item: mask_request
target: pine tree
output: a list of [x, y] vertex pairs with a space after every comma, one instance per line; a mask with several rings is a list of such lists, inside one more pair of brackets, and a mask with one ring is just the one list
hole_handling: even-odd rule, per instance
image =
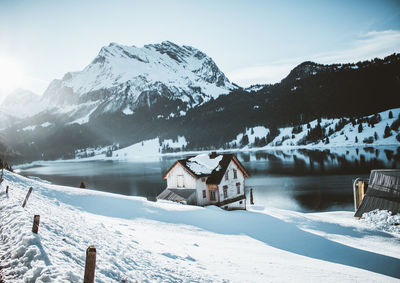
[[388, 118], [391, 119], [393, 118], [393, 114], [392, 111], [389, 111]]
[[374, 132], [374, 136], [375, 140], [378, 140], [378, 137], [377, 132]]
[[248, 145], [249, 141], [248, 136], [246, 135], [244, 135], [241, 141], [242, 146], [244, 146]]
[[355, 143], [358, 143], [358, 139], [356, 135], [355, 139]]
[[361, 122], [358, 127], [358, 131], [360, 134], [363, 130], [363, 127]]
[[391, 132], [391, 130], [389, 126], [387, 124], [384, 131], [384, 138], [386, 138], [392, 135]]

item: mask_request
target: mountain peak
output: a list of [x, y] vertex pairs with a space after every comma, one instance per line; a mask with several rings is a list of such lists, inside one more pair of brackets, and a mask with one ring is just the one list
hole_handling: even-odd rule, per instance
[[226, 94], [238, 87], [229, 81], [211, 58], [196, 48], [189, 46], [181, 46], [170, 41], [164, 41], [159, 43], [145, 45], [141, 47], [123, 45], [113, 42], [101, 48], [98, 54], [91, 63], [81, 71], [68, 73], [60, 80], [55, 81], [49, 86], [44, 95], [46, 101], [51, 101], [53, 105], [65, 105], [89, 103], [100, 105], [104, 111], [131, 113], [145, 100], [149, 108], [152, 102], [140, 96], [151, 96], [154, 101], [160, 98], [171, 100], [180, 100], [184, 105], [181, 111], [203, 103], [222, 94]]

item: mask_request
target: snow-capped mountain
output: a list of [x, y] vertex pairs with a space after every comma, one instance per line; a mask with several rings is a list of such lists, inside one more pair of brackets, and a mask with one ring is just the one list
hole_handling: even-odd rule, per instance
[[41, 101], [41, 97], [29, 90], [21, 89], [16, 89], [7, 96], [4, 100], [0, 106], [0, 110], [5, 114], [11, 116], [19, 118], [25, 118], [36, 114], [45, 109], [45, 105]]
[[[117, 144], [122, 148], [136, 143], [143, 150], [142, 141], [151, 140], [157, 145], [156, 151], [196, 150], [208, 148], [228, 148], [242, 146], [272, 146], [287, 145], [306, 146], [310, 143], [333, 146], [350, 143], [371, 145], [398, 141], [398, 122], [384, 121], [379, 130], [376, 125], [372, 132], [358, 129], [364, 122], [363, 128], [370, 127], [376, 119], [365, 116], [400, 107], [399, 92], [399, 78], [400, 54], [394, 54], [384, 58], [350, 64], [321, 65], [316, 63], [306, 62], [298, 66], [282, 81], [273, 85], [258, 85], [245, 89], [239, 88], [215, 99], [210, 99], [237, 87], [230, 83], [207, 56], [191, 47], [183, 47], [167, 42], [156, 45], [148, 45], [142, 48], [111, 45], [103, 48], [93, 62], [81, 72], [69, 73], [61, 80], [54, 81], [49, 87], [41, 101], [49, 107], [35, 116], [19, 121], [14, 127], [4, 130], [4, 138], [25, 160], [67, 158], [75, 157], [76, 149], [102, 148]], [[173, 147], [166, 140], [175, 141], [178, 137], [184, 137], [185, 142]], [[311, 123], [318, 120], [338, 124], [337, 128], [321, 122], [318, 127]], [[389, 136], [385, 122], [396, 130]], [[258, 127], [263, 127], [262, 136], [255, 137]], [[391, 119], [397, 119], [397, 113]]]
[[85, 113], [92, 113], [97, 110], [96, 114], [121, 111], [125, 114], [133, 114], [139, 106], [149, 106], [160, 98], [165, 98], [169, 100], [180, 100], [183, 104], [180, 110], [184, 110], [203, 103], [222, 94], [227, 94], [231, 90], [236, 88], [219, 69], [213, 60], [204, 53], [195, 48], [188, 46], [180, 46], [168, 41], [158, 44], [150, 44], [141, 48], [133, 46], [125, 46], [114, 43], [102, 48], [99, 53], [91, 63], [81, 71], [68, 73], [60, 80], [53, 80], [43, 95], [43, 100], [50, 106], [70, 106], [75, 105], [87, 107]]

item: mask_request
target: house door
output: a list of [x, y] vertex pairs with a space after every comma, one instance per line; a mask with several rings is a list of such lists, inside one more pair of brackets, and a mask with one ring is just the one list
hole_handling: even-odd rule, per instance
[[184, 187], [184, 176], [182, 175], [178, 175], [177, 178], [177, 187]]

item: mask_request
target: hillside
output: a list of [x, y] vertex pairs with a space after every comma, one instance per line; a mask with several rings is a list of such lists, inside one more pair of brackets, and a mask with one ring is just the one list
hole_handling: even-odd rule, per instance
[[[399, 231], [391, 228], [389, 233], [378, 229], [370, 219], [355, 221], [352, 212], [301, 213], [252, 206], [249, 211], [225, 211], [215, 207], [198, 207], [169, 203], [151, 202], [139, 197], [131, 197], [77, 188], [58, 186], [22, 177], [6, 171], [0, 192], [0, 220], [2, 224], [0, 231], [0, 243], [1, 273], [5, 281], [44, 282], [81, 282], [84, 274], [85, 250], [90, 245], [95, 245], [97, 250], [96, 282], [147, 281], [240, 282], [289, 281], [320, 282], [322, 277], [329, 282], [397, 282], [399, 275], [400, 259]], [[34, 214], [40, 215], [39, 233], [35, 235], [31, 231]], [[20, 207], [30, 186], [33, 190], [25, 208]], [[7, 184], [10, 188], [7, 196], [4, 191]]]
[[[193, 148], [210, 146], [208, 136], [214, 136], [213, 145], [218, 147], [231, 140], [248, 128], [259, 126], [270, 128], [294, 126], [308, 123], [316, 119], [327, 118], [340, 118], [345, 117], [355, 119], [394, 108], [400, 107], [400, 54], [395, 54], [385, 58], [351, 64], [322, 65], [308, 62], [299, 65], [284, 79], [280, 83], [273, 85], [267, 85], [255, 91], [237, 90], [226, 96], [222, 96], [188, 112], [185, 118], [177, 118], [183, 131], [179, 131], [180, 135], [184, 135], [192, 144]], [[199, 124], [208, 126], [197, 128], [195, 132], [192, 129]], [[174, 135], [178, 135], [177, 130]]]

